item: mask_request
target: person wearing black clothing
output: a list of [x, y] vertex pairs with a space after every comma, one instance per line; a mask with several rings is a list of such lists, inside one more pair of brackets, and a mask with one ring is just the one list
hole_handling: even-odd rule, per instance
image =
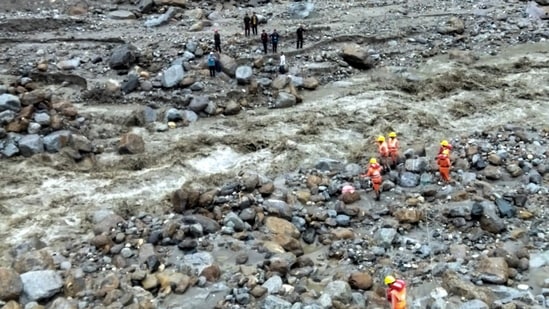
[[244, 19], [244, 25], [245, 35], [246, 37], [250, 36], [250, 25], [251, 19], [248, 14], [249, 13], [246, 13]]
[[251, 22], [251, 26], [253, 35], [257, 35], [258, 33], [258, 18], [255, 12], [252, 13]]
[[277, 29], [274, 29], [270, 36], [271, 37], [272, 49], [273, 53], [276, 53], [277, 51], [277, 47], [279, 39], [279, 35], [276, 30]]
[[297, 30], [296, 32], [297, 38], [297, 49], [303, 48], [303, 36], [304, 30], [303, 25], [300, 25]]
[[221, 49], [220, 45], [221, 43], [220, 35], [217, 29], [215, 29], [214, 34], [214, 46], [215, 44], [214, 50], [217, 52], [221, 53]]
[[261, 35], [261, 40], [263, 44], [264, 53], [267, 54], [268, 52], [268, 48], [267, 48], [269, 37], [269, 35], [265, 32], [264, 28]]

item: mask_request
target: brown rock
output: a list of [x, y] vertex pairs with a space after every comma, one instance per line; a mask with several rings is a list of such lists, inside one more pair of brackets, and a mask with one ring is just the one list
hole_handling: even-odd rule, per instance
[[21, 305], [17, 302], [13, 300], [12, 300], [8, 302], [1, 308], [4, 309], [23, 309], [22, 305]]
[[69, 7], [67, 11], [68, 15], [74, 16], [79, 15], [83, 15], [87, 14], [88, 10], [88, 6], [86, 2], [85, 1], [81, 1], [74, 5]]
[[134, 154], [143, 153], [145, 150], [145, 144], [143, 139], [140, 135], [133, 133], [127, 133], [122, 135], [120, 139], [118, 150], [118, 154]]
[[298, 201], [303, 204], [306, 204], [309, 200], [311, 196], [311, 192], [308, 190], [298, 190], [295, 194]]
[[294, 238], [299, 238], [300, 234], [299, 230], [290, 222], [284, 219], [270, 216], [265, 218], [265, 222], [264, 223], [269, 232], [273, 234], [287, 235]]
[[146, 290], [151, 290], [156, 288], [159, 284], [159, 282], [156, 276], [152, 274], [147, 274], [147, 275], [144, 280], [141, 281], [141, 283], [142, 287]]
[[55, 130], [59, 130], [63, 128], [63, 120], [60, 115], [54, 114], [56, 115], [52, 115], [50, 119], [50, 127]]
[[265, 197], [270, 195], [274, 192], [275, 188], [274, 183], [270, 182], [269, 182], [260, 186], [258, 190], [261, 195]]
[[370, 289], [373, 285], [373, 280], [370, 274], [363, 272], [353, 272], [349, 277], [348, 282], [353, 289], [357, 289], [366, 290]]
[[200, 275], [205, 277], [209, 282], [214, 282], [218, 281], [221, 275], [221, 271], [219, 266], [215, 264], [208, 266], [203, 269]]
[[278, 77], [274, 79], [271, 85], [272, 88], [278, 90], [280, 90], [284, 88], [289, 84], [291, 79], [288, 76], [284, 75], [279, 75]]
[[495, 166], [489, 165], [482, 171], [482, 173], [487, 179], [492, 180], [498, 180], [502, 178], [503, 174], [500, 168]]
[[106, 251], [110, 250], [110, 246], [111, 247], [113, 243], [111, 238], [106, 234], [101, 234], [96, 236], [89, 242], [93, 245], [98, 249]]
[[241, 110], [241, 107], [239, 103], [233, 100], [230, 100], [227, 104], [223, 112], [226, 115], [234, 115], [238, 114]]
[[351, 204], [361, 199], [360, 195], [358, 191], [354, 191], [353, 193], [349, 192], [343, 193], [340, 197], [341, 201], [342, 201], [346, 204]]
[[9, 123], [5, 128], [6, 131], [9, 132], [21, 133], [26, 131], [28, 127], [29, 121], [26, 117], [21, 119], [16, 119]]
[[217, 195], [218, 191], [218, 189], [213, 189], [200, 194], [200, 195], [198, 203], [198, 207], [203, 208], [209, 208], [212, 204], [214, 200], [214, 199]]
[[477, 267], [477, 271], [480, 273], [480, 277], [484, 282], [496, 284], [505, 284], [508, 279], [508, 265], [504, 257], [488, 257], [490, 258], [485, 258], [480, 261]]
[[251, 295], [257, 298], [258, 298], [262, 297], [267, 292], [267, 288], [264, 287], [259, 285], [256, 285], [250, 292]]
[[191, 284], [190, 277], [181, 273], [173, 272], [169, 271], [165, 272], [157, 273], [156, 276], [158, 280], [160, 285], [160, 289], [162, 293], [167, 294], [173, 292], [180, 294], [183, 294], [188, 288]]
[[3, 266], [0, 270], [0, 300], [5, 301], [14, 300], [19, 299], [19, 295], [21, 294], [23, 288], [21, 279], [18, 273], [12, 269], [8, 268], [3, 268]]
[[48, 63], [46, 62], [42, 62], [38, 64], [37, 67], [38, 70], [44, 72], [48, 70]]
[[337, 240], [346, 239], [353, 239], [355, 235], [354, 236], [354, 232], [351, 229], [347, 228], [337, 228], [333, 230], [332, 229], [331, 233]]
[[524, 220], [528, 220], [533, 218], [534, 216], [534, 214], [528, 211], [523, 209], [519, 209], [517, 215], [518, 218]]
[[514, 163], [513, 163], [506, 165], [506, 169], [512, 177], [517, 177], [522, 175], [523, 173], [523, 171], [518, 164]]
[[463, 34], [465, 26], [463, 21], [460, 18], [456, 17], [451, 17], [446, 23], [446, 24], [438, 28], [438, 32], [442, 34]]
[[419, 210], [415, 208], [401, 208], [399, 209], [393, 213], [394, 217], [401, 223], [417, 223], [424, 218], [422, 211]]
[[54, 263], [51, 252], [47, 249], [42, 249], [40, 250], [35, 250], [25, 253], [16, 259], [13, 267], [17, 272], [21, 274], [30, 271], [39, 270], [54, 269]]
[[172, 199], [171, 199], [174, 212], [179, 213], [183, 213], [185, 210], [195, 208], [198, 204], [201, 195], [199, 189], [188, 187], [190, 186], [183, 185], [180, 189], [176, 190], [172, 195]]
[[83, 274], [75, 270], [71, 270], [65, 280], [64, 287], [64, 295], [67, 297], [76, 297], [77, 294], [83, 291], [86, 287], [86, 283], [85, 278]]
[[375, 63], [365, 48], [357, 44], [348, 44], [344, 46], [341, 55], [344, 61], [348, 63], [349, 65], [358, 69], [363, 69], [367, 70], [373, 68]]
[[30, 105], [22, 108], [18, 115], [18, 118], [24, 118], [31, 119], [34, 112], [34, 106]]
[[501, 165], [502, 161], [502, 158], [498, 155], [495, 153], [490, 153], [487, 158], [488, 162], [494, 165]]
[[322, 178], [320, 176], [314, 175], [309, 175], [306, 180], [306, 184], [309, 189], [317, 188], [322, 182]]
[[49, 92], [43, 89], [38, 89], [28, 92], [27, 92], [21, 95], [21, 104], [25, 106], [30, 105], [32, 105], [46, 101], [50, 102], [52, 96], [51, 92]]
[[113, 273], [108, 273], [107, 275], [100, 280], [100, 284], [99, 285], [101, 293], [106, 294], [113, 290], [114, 290], [118, 289], [120, 285], [120, 281], [117, 275]]
[[309, 90], [314, 90], [319, 86], [319, 82], [316, 78], [312, 77], [308, 77], [303, 80], [303, 88]]
[[478, 286], [474, 284], [468, 280], [462, 280], [456, 272], [450, 271], [446, 271], [442, 277], [442, 286], [447, 290], [449, 294], [453, 294], [457, 296], [462, 297], [468, 300], [479, 299], [483, 301], [488, 304], [492, 304], [494, 300], [494, 294], [489, 288]]
[[192, 76], [187, 76], [183, 78], [183, 79], [180, 83], [181, 86], [184, 87], [188, 87], [196, 82], [196, 79]]
[[300, 241], [298, 239], [290, 237], [289, 235], [279, 234], [275, 234], [272, 238], [273, 241], [278, 244], [286, 251], [291, 252], [297, 255], [302, 254], [303, 252], [302, 246]]
[[75, 107], [68, 107], [61, 110], [61, 114], [66, 117], [71, 118], [71, 119], [76, 117], [78, 114], [78, 112]]
[[188, 0], [154, 0], [154, 3], [157, 5], [166, 5], [177, 6], [185, 8], [187, 4]]

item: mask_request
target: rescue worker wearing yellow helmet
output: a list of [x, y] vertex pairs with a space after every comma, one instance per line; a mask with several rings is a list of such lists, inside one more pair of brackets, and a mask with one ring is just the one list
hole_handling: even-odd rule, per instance
[[442, 140], [444, 141], [441, 141], [438, 153], [438, 155], [442, 154], [444, 150], [449, 150], [450, 153], [453, 149], [453, 146], [446, 140]]
[[378, 150], [380, 161], [381, 166], [388, 169], [389, 149], [386, 141], [384, 136], [378, 136], [376, 140], [376, 143], [378, 147]]
[[361, 175], [363, 177], [368, 177], [370, 178], [372, 182], [372, 186], [375, 194], [375, 198], [376, 200], [380, 200], [380, 196], [382, 180], [382, 176], [381, 173], [383, 169], [383, 167], [379, 164], [375, 158], [371, 158], [369, 162], [369, 166], [367, 171], [366, 173]]
[[387, 142], [388, 149], [390, 158], [391, 159], [390, 166], [394, 168], [398, 163], [398, 156], [399, 158], [398, 151], [400, 146], [399, 141], [397, 138], [397, 136], [396, 132], [390, 132], [389, 134], [389, 138]]
[[391, 305], [391, 309], [406, 309], [407, 304], [406, 303], [406, 282], [400, 279], [397, 279], [393, 276], [390, 275], [385, 277], [384, 282], [388, 287], [386, 293], [386, 297], [388, 301], [389, 301]]

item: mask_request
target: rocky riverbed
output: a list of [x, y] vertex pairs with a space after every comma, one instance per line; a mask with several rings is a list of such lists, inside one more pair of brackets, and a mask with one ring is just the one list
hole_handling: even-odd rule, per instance
[[[545, 308], [549, 306], [549, 228], [545, 206], [549, 204], [549, 47], [545, 3], [484, 1], [317, 1], [313, 2], [144, 0], [144, 1], [13, 1], [2, 6], [0, 49], [0, 187], [0, 307], [5, 308], [331, 308], [387, 308], [382, 280], [389, 273], [407, 280], [409, 308]], [[382, 199], [376, 203], [367, 182], [359, 177], [370, 157], [375, 155], [375, 136], [397, 131], [402, 144], [400, 164], [384, 176]], [[278, 54], [263, 55], [257, 37], [245, 37], [239, 23], [246, 11], [260, 14], [260, 29], [278, 29], [288, 64], [288, 74], [277, 74]], [[434, 157], [442, 138], [454, 144], [451, 185], [440, 186]], [[222, 36], [221, 73], [210, 79], [203, 57], [212, 49], [213, 29], [219, 29]], [[300, 22], [307, 28], [304, 49], [296, 51], [293, 31]], [[344, 184], [356, 187], [355, 193], [341, 194]]]

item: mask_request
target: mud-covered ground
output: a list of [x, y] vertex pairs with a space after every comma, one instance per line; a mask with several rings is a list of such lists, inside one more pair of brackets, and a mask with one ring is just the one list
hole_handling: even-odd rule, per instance
[[[63, 241], [78, 242], [90, 235], [87, 215], [98, 209], [110, 208], [122, 214], [133, 215], [143, 212], [164, 213], [170, 211], [169, 195], [184, 182], [194, 181], [212, 188], [245, 170], [253, 170], [273, 178], [303, 167], [310, 167], [322, 157], [363, 164], [375, 153], [374, 137], [392, 131], [398, 132], [403, 148], [425, 145], [429, 156], [434, 156], [439, 140], [464, 138], [476, 132], [491, 131], [506, 124], [549, 131], [549, 45], [537, 21], [532, 21], [518, 31], [514, 43], [502, 32], [530, 19], [522, 13], [527, 3], [489, 1], [477, 3], [454, 1], [414, 1], [388, 3], [355, 1], [330, 2], [318, 1], [317, 8], [311, 17], [302, 21], [291, 19], [284, 13], [289, 2], [270, 4], [256, 10], [270, 17], [267, 27], [281, 29], [282, 49], [290, 52], [289, 64], [303, 70], [305, 56], [336, 51], [354, 40], [352, 36], [395, 37], [370, 44], [384, 57], [374, 69], [367, 71], [345, 68], [346, 74], [339, 74], [337, 66], [319, 78], [323, 84], [315, 91], [302, 91], [303, 103], [287, 109], [246, 108], [237, 115], [200, 118], [197, 122], [165, 132], [152, 132], [143, 128], [123, 126], [127, 119], [147, 103], [170, 106], [169, 100], [152, 102], [163, 95], [150, 96], [145, 92], [136, 92], [107, 103], [82, 99], [82, 88], [74, 86], [49, 85], [57, 90], [55, 96], [75, 102], [81, 116], [89, 120], [89, 136], [95, 144], [104, 146], [105, 151], [91, 159], [76, 163], [71, 159], [59, 154], [40, 154], [30, 158], [16, 157], [0, 161], [0, 212], [1, 264], [10, 265], [11, 257], [6, 249], [35, 236], [52, 245]], [[4, 79], [14, 75], [26, 63], [41, 57], [35, 54], [40, 49], [64, 59], [72, 54], [84, 54], [90, 58], [118, 43], [99, 42], [95, 39], [121, 38], [145, 49], [154, 47], [161, 56], [155, 57], [149, 69], [166, 67], [177, 54], [181, 43], [191, 36], [211, 36], [212, 26], [200, 32], [186, 32], [186, 24], [177, 21], [158, 28], [147, 29], [142, 25], [146, 16], [136, 20], [112, 20], [102, 15], [117, 5], [91, 2], [100, 8], [83, 16], [66, 17], [60, 24], [46, 23], [46, 31], [27, 31], [28, 25], [6, 26], [17, 35], [1, 42], [0, 68]], [[65, 12], [71, 3], [60, 1], [43, 4], [58, 9], [57, 13], [38, 13], [33, 6], [21, 6], [15, 1], [3, 0], [8, 16], [32, 19]], [[146, 150], [144, 154], [121, 156], [115, 152], [120, 134], [132, 130], [144, 136]], [[213, 25], [223, 29], [224, 34], [238, 38], [240, 15], [244, 9], [225, 4], [227, 13]], [[122, 79], [102, 64], [73, 72], [87, 79], [89, 88], [109, 78]], [[435, 39], [437, 27], [453, 16], [460, 16], [466, 21], [464, 37], [447, 36]], [[307, 35], [304, 52], [294, 52], [292, 37], [295, 25], [300, 22], [318, 31]], [[242, 39], [230, 49], [232, 54], [250, 54], [245, 44], [256, 44]], [[214, 89], [226, 87], [238, 89], [234, 84], [203, 78]], [[449, 56], [448, 50], [468, 50], [463, 56]], [[329, 41], [329, 37], [349, 35], [346, 42]], [[434, 38], [428, 45], [412, 43], [419, 38]], [[483, 35], [471, 35], [476, 28], [491, 30]], [[433, 56], [421, 56], [422, 52], [439, 48]], [[490, 19], [492, 23], [476, 23], [476, 19]], [[122, 4], [119, 8], [132, 8], [130, 4]]]

